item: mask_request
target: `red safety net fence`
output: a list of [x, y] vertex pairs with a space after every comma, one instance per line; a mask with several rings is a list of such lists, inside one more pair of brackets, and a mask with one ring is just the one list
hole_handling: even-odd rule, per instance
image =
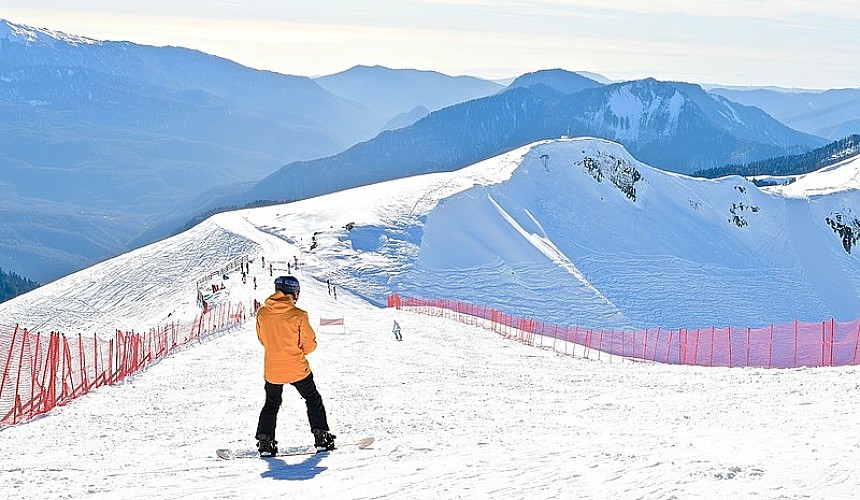
[[420, 299], [390, 295], [387, 306], [425, 314], [447, 317], [465, 323], [487, 328], [501, 335], [529, 345], [552, 349], [558, 352], [598, 359], [602, 356], [617, 357], [625, 359], [673, 364], [718, 367], [749, 367], [782, 368], [847, 366], [860, 364], [860, 319], [844, 322], [832, 320], [811, 323], [795, 321], [790, 323], [756, 328], [723, 327], [666, 330], [659, 328], [630, 331], [602, 330], [556, 325], [504, 313], [494, 309], [453, 300]]
[[66, 403], [100, 386], [114, 384], [160, 360], [179, 347], [242, 322], [245, 318], [245, 308], [243, 304], [220, 303], [210, 307], [190, 322], [166, 324], [143, 333], [118, 331], [108, 340], [96, 336], [68, 335], [59, 332], [35, 333], [18, 327], [0, 326], [0, 426], [19, 424]]

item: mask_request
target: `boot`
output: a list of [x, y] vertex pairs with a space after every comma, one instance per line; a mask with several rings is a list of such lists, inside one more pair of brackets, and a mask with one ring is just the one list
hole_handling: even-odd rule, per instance
[[277, 455], [278, 448], [277, 447], [277, 443], [269, 434], [261, 433], [256, 436], [258, 440], [257, 444], [257, 448], [261, 456], [273, 456]]
[[336, 447], [334, 441], [337, 438], [327, 430], [323, 429], [314, 429], [312, 430], [315, 440], [314, 444], [318, 452], [334, 450]]

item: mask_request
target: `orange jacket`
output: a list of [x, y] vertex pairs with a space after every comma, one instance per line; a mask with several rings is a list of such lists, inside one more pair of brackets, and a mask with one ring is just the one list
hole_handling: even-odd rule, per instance
[[304, 379], [312, 372], [305, 357], [317, 347], [314, 331], [309, 323], [308, 314], [303, 310], [296, 307], [292, 296], [277, 291], [265, 301], [265, 305], [258, 310], [256, 325], [258, 337], [265, 350], [264, 379], [272, 384], [288, 384]]

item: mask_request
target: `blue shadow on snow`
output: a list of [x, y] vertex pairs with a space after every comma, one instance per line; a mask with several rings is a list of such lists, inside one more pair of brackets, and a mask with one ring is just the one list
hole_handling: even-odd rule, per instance
[[320, 461], [329, 453], [317, 453], [309, 456], [301, 462], [296, 464], [288, 464], [283, 459], [273, 458], [265, 458], [270, 470], [260, 474], [262, 478], [270, 478], [278, 480], [309, 480], [328, 469], [319, 465]]

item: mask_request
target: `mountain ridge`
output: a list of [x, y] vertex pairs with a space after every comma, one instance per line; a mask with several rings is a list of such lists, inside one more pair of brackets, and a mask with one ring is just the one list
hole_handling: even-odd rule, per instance
[[[677, 89], [680, 84], [647, 79], [585, 89], [572, 95], [537, 93], [526, 87], [515, 87], [502, 93], [438, 110], [406, 128], [386, 132], [331, 157], [289, 164], [267, 177], [241, 196], [240, 201], [298, 199], [402, 176], [439, 171], [450, 171], [537, 140], [569, 135], [602, 137], [621, 141], [633, 153], [670, 170], [693, 171], [697, 164], [753, 155], [765, 157], [796, 147], [757, 142], [770, 137], [780, 141], [795, 141], [812, 146], [824, 141], [789, 129], [757, 110], [733, 105], [726, 101], [716, 101], [710, 110], [702, 110]], [[684, 87], [699, 89], [694, 99], [711, 99], [699, 86]]]
[[[738, 176], [707, 181], [657, 169], [637, 160], [620, 145], [596, 137], [539, 141], [455, 171], [407, 177], [280, 205], [217, 214], [185, 233], [121, 257], [126, 260], [165, 253], [165, 248], [181, 248], [183, 253], [204, 251], [182, 239], [231, 241], [237, 252], [264, 253], [268, 243], [247, 236], [258, 233], [294, 245], [306, 278], [336, 283], [339, 288], [375, 304], [384, 304], [388, 294], [462, 300], [557, 324], [573, 324], [589, 328], [691, 328], [725, 324], [751, 326], [835, 317], [839, 321], [853, 320], [860, 305], [859, 234], [847, 231], [860, 223], [852, 208], [860, 202], [860, 190], [836, 185], [829, 173], [830, 191], [821, 195], [820, 184], [790, 192], [762, 189]], [[67, 277], [0, 306], [0, 318], [35, 308], [52, 318], [52, 298], [75, 285], [79, 278]], [[218, 255], [212, 263], [228, 261], [232, 255]], [[97, 272], [110, 274], [107, 262]]]
[[[362, 123], [367, 112], [360, 105], [337, 98], [306, 77], [297, 77], [256, 70], [195, 50], [173, 47], [153, 47], [125, 42], [100, 41], [0, 20], [0, 105], [4, 118], [0, 123], [0, 159], [5, 167], [0, 173], [5, 199], [0, 209], [9, 237], [0, 239], [0, 265], [44, 282], [111, 256], [136, 241], [146, 243], [169, 234], [172, 229], [154, 229], [176, 213], [196, 211], [195, 198], [215, 187], [258, 179], [282, 165], [286, 158], [299, 159], [334, 153], [371, 133]], [[60, 231], [40, 224], [27, 228], [28, 212], [45, 210], [43, 219], [55, 221]], [[83, 233], [104, 235], [103, 241], [64, 237], [67, 229], [77, 227]], [[49, 205], [63, 206], [62, 210], [52, 210]], [[41, 242], [37, 249], [32, 248], [32, 241]]]

